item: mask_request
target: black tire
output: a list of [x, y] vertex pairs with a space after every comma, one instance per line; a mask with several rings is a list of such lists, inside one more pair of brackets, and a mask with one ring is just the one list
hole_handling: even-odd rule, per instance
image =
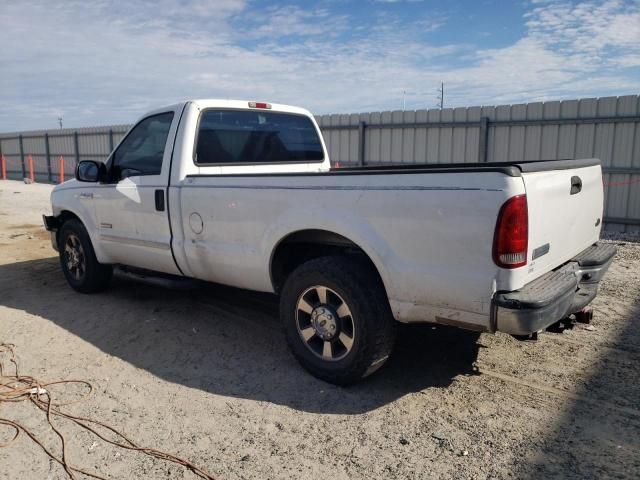
[[[346, 385], [354, 383], [374, 372], [383, 365], [391, 353], [395, 339], [396, 323], [392, 316], [384, 287], [376, 271], [364, 261], [355, 257], [341, 256], [328, 256], [311, 260], [303, 264], [290, 274], [282, 289], [280, 301], [280, 314], [284, 324], [288, 343], [294, 355], [304, 368], [316, 377], [333, 384]], [[327, 318], [331, 329], [344, 330], [347, 339], [352, 334], [350, 341], [344, 344], [336, 335], [328, 340], [330, 334], [326, 329]], [[350, 314], [343, 317], [337, 312], [342, 308], [323, 310], [324, 306], [333, 302], [338, 306], [342, 300], [346, 304]], [[325, 303], [312, 300], [319, 297], [317, 286], [328, 289], [324, 291]], [[325, 320], [324, 327], [319, 325], [317, 314], [328, 310], [333, 313], [321, 318]], [[325, 358], [325, 343], [331, 343]], [[314, 306], [312, 312], [308, 314], [309, 306]], [[301, 304], [301, 299], [309, 299]], [[304, 304], [304, 310], [298, 307]]]
[[92, 293], [101, 291], [107, 288], [110, 282], [113, 270], [111, 265], [100, 264], [97, 260], [88, 234], [83, 224], [78, 219], [70, 219], [63, 224], [58, 235], [58, 244], [60, 263], [67, 282], [75, 290], [82, 293]]

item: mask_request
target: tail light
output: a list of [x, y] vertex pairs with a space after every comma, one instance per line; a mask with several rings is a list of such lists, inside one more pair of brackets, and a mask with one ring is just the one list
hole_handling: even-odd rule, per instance
[[494, 235], [493, 250], [493, 259], [496, 265], [503, 268], [511, 269], [527, 265], [528, 236], [528, 211], [526, 195], [517, 195], [506, 201], [502, 206], [499, 212]]

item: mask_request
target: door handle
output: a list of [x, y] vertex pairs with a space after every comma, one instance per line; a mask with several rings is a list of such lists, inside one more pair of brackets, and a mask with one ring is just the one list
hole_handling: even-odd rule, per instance
[[570, 194], [572, 195], [576, 194], [580, 192], [582, 188], [582, 182], [579, 176], [572, 176], [571, 179], [571, 185]]
[[82, 192], [79, 196], [82, 199], [92, 199], [93, 197], [93, 193]]
[[165, 207], [164, 190], [158, 189], [159, 190], [155, 190], [155, 207], [157, 211], [165, 211]]

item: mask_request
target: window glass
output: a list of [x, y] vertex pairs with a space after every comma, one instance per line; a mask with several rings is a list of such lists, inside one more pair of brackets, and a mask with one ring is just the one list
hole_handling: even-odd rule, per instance
[[169, 131], [173, 117], [173, 112], [150, 116], [137, 124], [120, 145], [113, 155], [113, 163], [117, 179], [137, 175], [156, 175], [161, 173], [162, 161]]
[[321, 143], [316, 129], [308, 116], [265, 111], [213, 110], [205, 110], [201, 116], [196, 149], [196, 160], [198, 164], [240, 163], [314, 162], [322, 161], [324, 157]]

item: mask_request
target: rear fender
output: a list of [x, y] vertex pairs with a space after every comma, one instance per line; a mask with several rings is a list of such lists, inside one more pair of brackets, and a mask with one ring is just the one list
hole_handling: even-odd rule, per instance
[[355, 244], [367, 255], [376, 268], [382, 280], [388, 295], [391, 298], [395, 296], [397, 286], [391, 280], [390, 270], [400, 261], [384, 240], [370, 225], [363, 221], [362, 217], [351, 214], [343, 209], [328, 209], [325, 204], [322, 208], [294, 209], [290, 210], [278, 218], [265, 233], [261, 247], [263, 252], [271, 252], [265, 256], [265, 263], [263, 271], [270, 272], [274, 253], [283, 239], [296, 232], [304, 230], [322, 230], [341, 235]]

